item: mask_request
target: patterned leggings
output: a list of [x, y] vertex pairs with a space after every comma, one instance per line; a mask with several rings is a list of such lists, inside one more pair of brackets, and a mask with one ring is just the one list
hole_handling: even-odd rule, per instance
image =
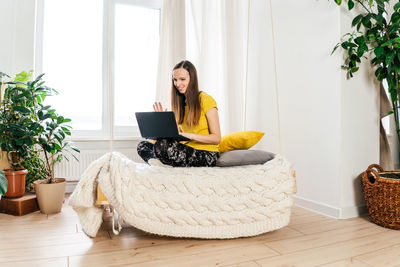
[[216, 165], [216, 162], [219, 156], [219, 152], [214, 152], [201, 150], [197, 150], [189, 146], [182, 144], [175, 140], [165, 139], [158, 139], [155, 144], [151, 143], [152, 142], [143, 141], [138, 144], [137, 151], [140, 157], [146, 162], [152, 158], [156, 158], [160, 160], [163, 164], [169, 165], [175, 167], [212, 167]]

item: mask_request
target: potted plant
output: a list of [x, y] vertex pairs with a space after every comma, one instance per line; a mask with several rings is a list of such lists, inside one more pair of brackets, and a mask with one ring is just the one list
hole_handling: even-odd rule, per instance
[[46, 214], [60, 212], [64, 196], [66, 183], [64, 178], [54, 178], [54, 166], [64, 159], [68, 160], [68, 154], [77, 160], [72, 151], [79, 152], [79, 149], [71, 145], [71, 142], [64, 140], [67, 136], [71, 135], [71, 126], [68, 124], [71, 120], [57, 114], [55, 110], [49, 105], [43, 105], [46, 97], [58, 93], [55, 89], [45, 86], [42, 78], [44, 74], [41, 74], [33, 81], [26, 82], [19, 80], [7, 83], [9, 87], [6, 90], [5, 100], [8, 96], [7, 93], [14, 92], [13, 98], [22, 101], [17, 109], [26, 117], [26, 124], [22, 128], [27, 132], [18, 140], [23, 140], [30, 145], [26, 153], [23, 154], [23, 164], [35, 171], [35, 179], [40, 179], [33, 182], [41, 211]]
[[[375, 69], [375, 77], [380, 82], [386, 81], [387, 83], [392, 105], [392, 111], [388, 114], [393, 114], [394, 118], [397, 138], [398, 143], [400, 144], [399, 109], [400, 105], [399, 101], [400, 97], [400, 2], [385, 0], [347, 0], [347, 7], [350, 12], [357, 4], [361, 12], [356, 13], [351, 24], [356, 29], [352, 32], [347, 33], [342, 37], [342, 41], [335, 46], [332, 53], [334, 53], [337, 48], [341, 47], [345, 53], [345, 60], [342, 67], [346, 70], [349, 78], [353, 77], [353, 74], [358, 71], [361, 61], [367, 59]], [[369, 166], [362, 176], [364, 196], [369, 213], [372, 221], [380, 225], [391, 228], [400, 229], [400, 177], [399, 172], [384, 172], [379, 165], [374, 164]], [[343, 0], [335, 0], [336, 4], [340, 6]]]
[[[30, 112], [32, 119], [32, 124], [30, 128], [33, 132], [33, 136], [32, 140], [35, 145], [33, 153], [28, 158], [27, 162], [38, 164], [43, 164], [44, 169], [38, 168], [43, 171], [44, 180], [37, 180], [33, 182], [40, 209], [44, 214], [56, 213], [60, 211], [63, 203], [66, 183], [65, 178], [54, 178], [54, 169], [55, 165], [64, 159], [69, 160], [69, 155], [78, 161], [73, 151], [80, 153], [79, 149], [72, 145], [72, 142], [64, 140], [66, 137], [71, 135], [71, 127], [68, 123], [72, 120], [57, 114], [55, 110], [49, 105], [44, 105], [44, 99], [48, 96], [58, 92], [55, 89], [45, 86], [42, 80], [44, 74], [40, 74], [34, 81], [27, 82], [24, 94], [29, 95], [30, 107]], [[43, 157], [31, 156], [40, 153]]]
[[[19, 93], [20, 87], [14, 86], [9, 86], [10, 82], [4, 83], [2, 79], [9, 76], [1, 72], [0, 75], [2, 87], [0, 97], [0, 150], [4, 152], [10, 165], [10, 168], [0, 172], [5, 176], [8, 182], [7, 192], [3, 195], [6, 197], [21, 197], [25, 192], [25, 178], [28, 171], [26, 169], [23, 164], [24, 158], [28, 156], [33, 146], [33, 142], [31, 138], [32, 133], [29, 128], [31, 119], [28, 110], [25, 106], [25, 98]], [[22, 76], [28, 77], [30, 74], [26, 73], [19, 75], [19, 79], [23, 79]], [[5, 88], [4, 85], [9, 85]]]
[[[37, 180], [33, 183], [41, 211], [46, 214], [55, 213], [59, 212], [61, 209], [65, 191], [66, 182], [64, 178], [55, 178], [54, 166], [64, 159], [69, 160], [69, 156], [71, 156], [76, 160], [78, 160], [72, 151], [81, 152], [69, 141], [65, 141], [66, 136], [71, 136], [71, 127], [67, 123], [72, 120], [59, 115], [49, 106], [43, 106], [39, 101], [37, 106], [36, 104], [34, 113], [36, 121], [40, 126], [38, 128], [35, 143], [41, 148], [40, 151], [44, 154], [44, 159], [46, 176], [46, 180]], [[46, 88], [43, 90], [51, 90], [50, 88]]]
[[[29, 154], [25, 155], [22, 163], [25, 169], [29, 170], [28, 171], [25, 182], [25, 191], [33, 191], [33, 182], [41, 179], [45, 179], [46, 175], [46, 169], [45, 164], [43, 160], [40, 155], [41, 154], [40, 150], [38, 146], [32, 146]], [[15, 75], [14, 82], [20, 82], [24, 84], [19, 84], [20, 87], [27, 88], [26, 83], [31, 80], [33, 73], [33, 69], [28, 72], [24, 71]], [[27, 107], [32, 108], [35, 101], [27, 101], [25, 103]], [[42, 93], [41, 98], [45, 99], [46, 95]], [[32, 120], [33, 115], [29, 116]], [[19, 91], [20, 93], [24, 93], [23, 91]]]

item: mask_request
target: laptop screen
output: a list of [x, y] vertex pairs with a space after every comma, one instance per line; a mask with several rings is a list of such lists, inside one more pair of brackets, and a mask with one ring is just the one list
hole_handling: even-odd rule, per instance
[[172, 111], [167, 111], [165, 112], [137, 112], [135, 113], [141, 135], [144, 138], [153, 139], [155, 140], [161, 138], [174, 139], [179, 141], [183, 140], [187, 141], [188, 139], [180, 135], [179, 134], [174, 114]]

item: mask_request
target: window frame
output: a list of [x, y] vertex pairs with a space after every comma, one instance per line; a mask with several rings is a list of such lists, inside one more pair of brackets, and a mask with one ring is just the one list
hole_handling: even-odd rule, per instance
[[[101, 130], [72, 130], [72, 136], [68, 139], [77, 140], [135, 140], [141, 137], [137, 126], [114, 126], [114, 96], [115, 92], [114, 81], [114, 75], [115, 71], [114, 67], [115, 57], [114, 51], [115, 33], [114, 29], [115, 23], [115, 6], [118, 4], [124, 4], [160, 10], [160, 18], [159, 20], [161, 32], [161, 22], [162, 0], [103, 0], [103, 26], [102, 61], [102, 126]], [[36, 5], [36, 14], [35, 57], [34, 61], [36, 74], [43, 72], [43, 42], [44, 20], [44, 12], [45, 0], [37, 0]]]

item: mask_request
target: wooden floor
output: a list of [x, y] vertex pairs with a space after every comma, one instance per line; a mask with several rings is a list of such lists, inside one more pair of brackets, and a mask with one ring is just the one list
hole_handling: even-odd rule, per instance
[[282, 229], [255, 237], [229, 240], [213, 240], [179, 239], [150, 235], [126, 225], [118, 237], [112, 234], [109, 216], [104, 216], [106, 220], [96, 238], [89, 238], [82, 231], [77, 216], [71, 208], [65, 204], [61, 213], [47, 216], [38, 212], [20, 217], [0, 214], [0, 266], [10, 266], [14, 267], [25, 266], [137, 266], [256, 266], [400, 266], [400, 231], [386, 229], [369, 222], [367, 218], [357, 218], [346, 220], [337, 220], [314, 213], [298, 207], [294, 207], [290, 225]]

